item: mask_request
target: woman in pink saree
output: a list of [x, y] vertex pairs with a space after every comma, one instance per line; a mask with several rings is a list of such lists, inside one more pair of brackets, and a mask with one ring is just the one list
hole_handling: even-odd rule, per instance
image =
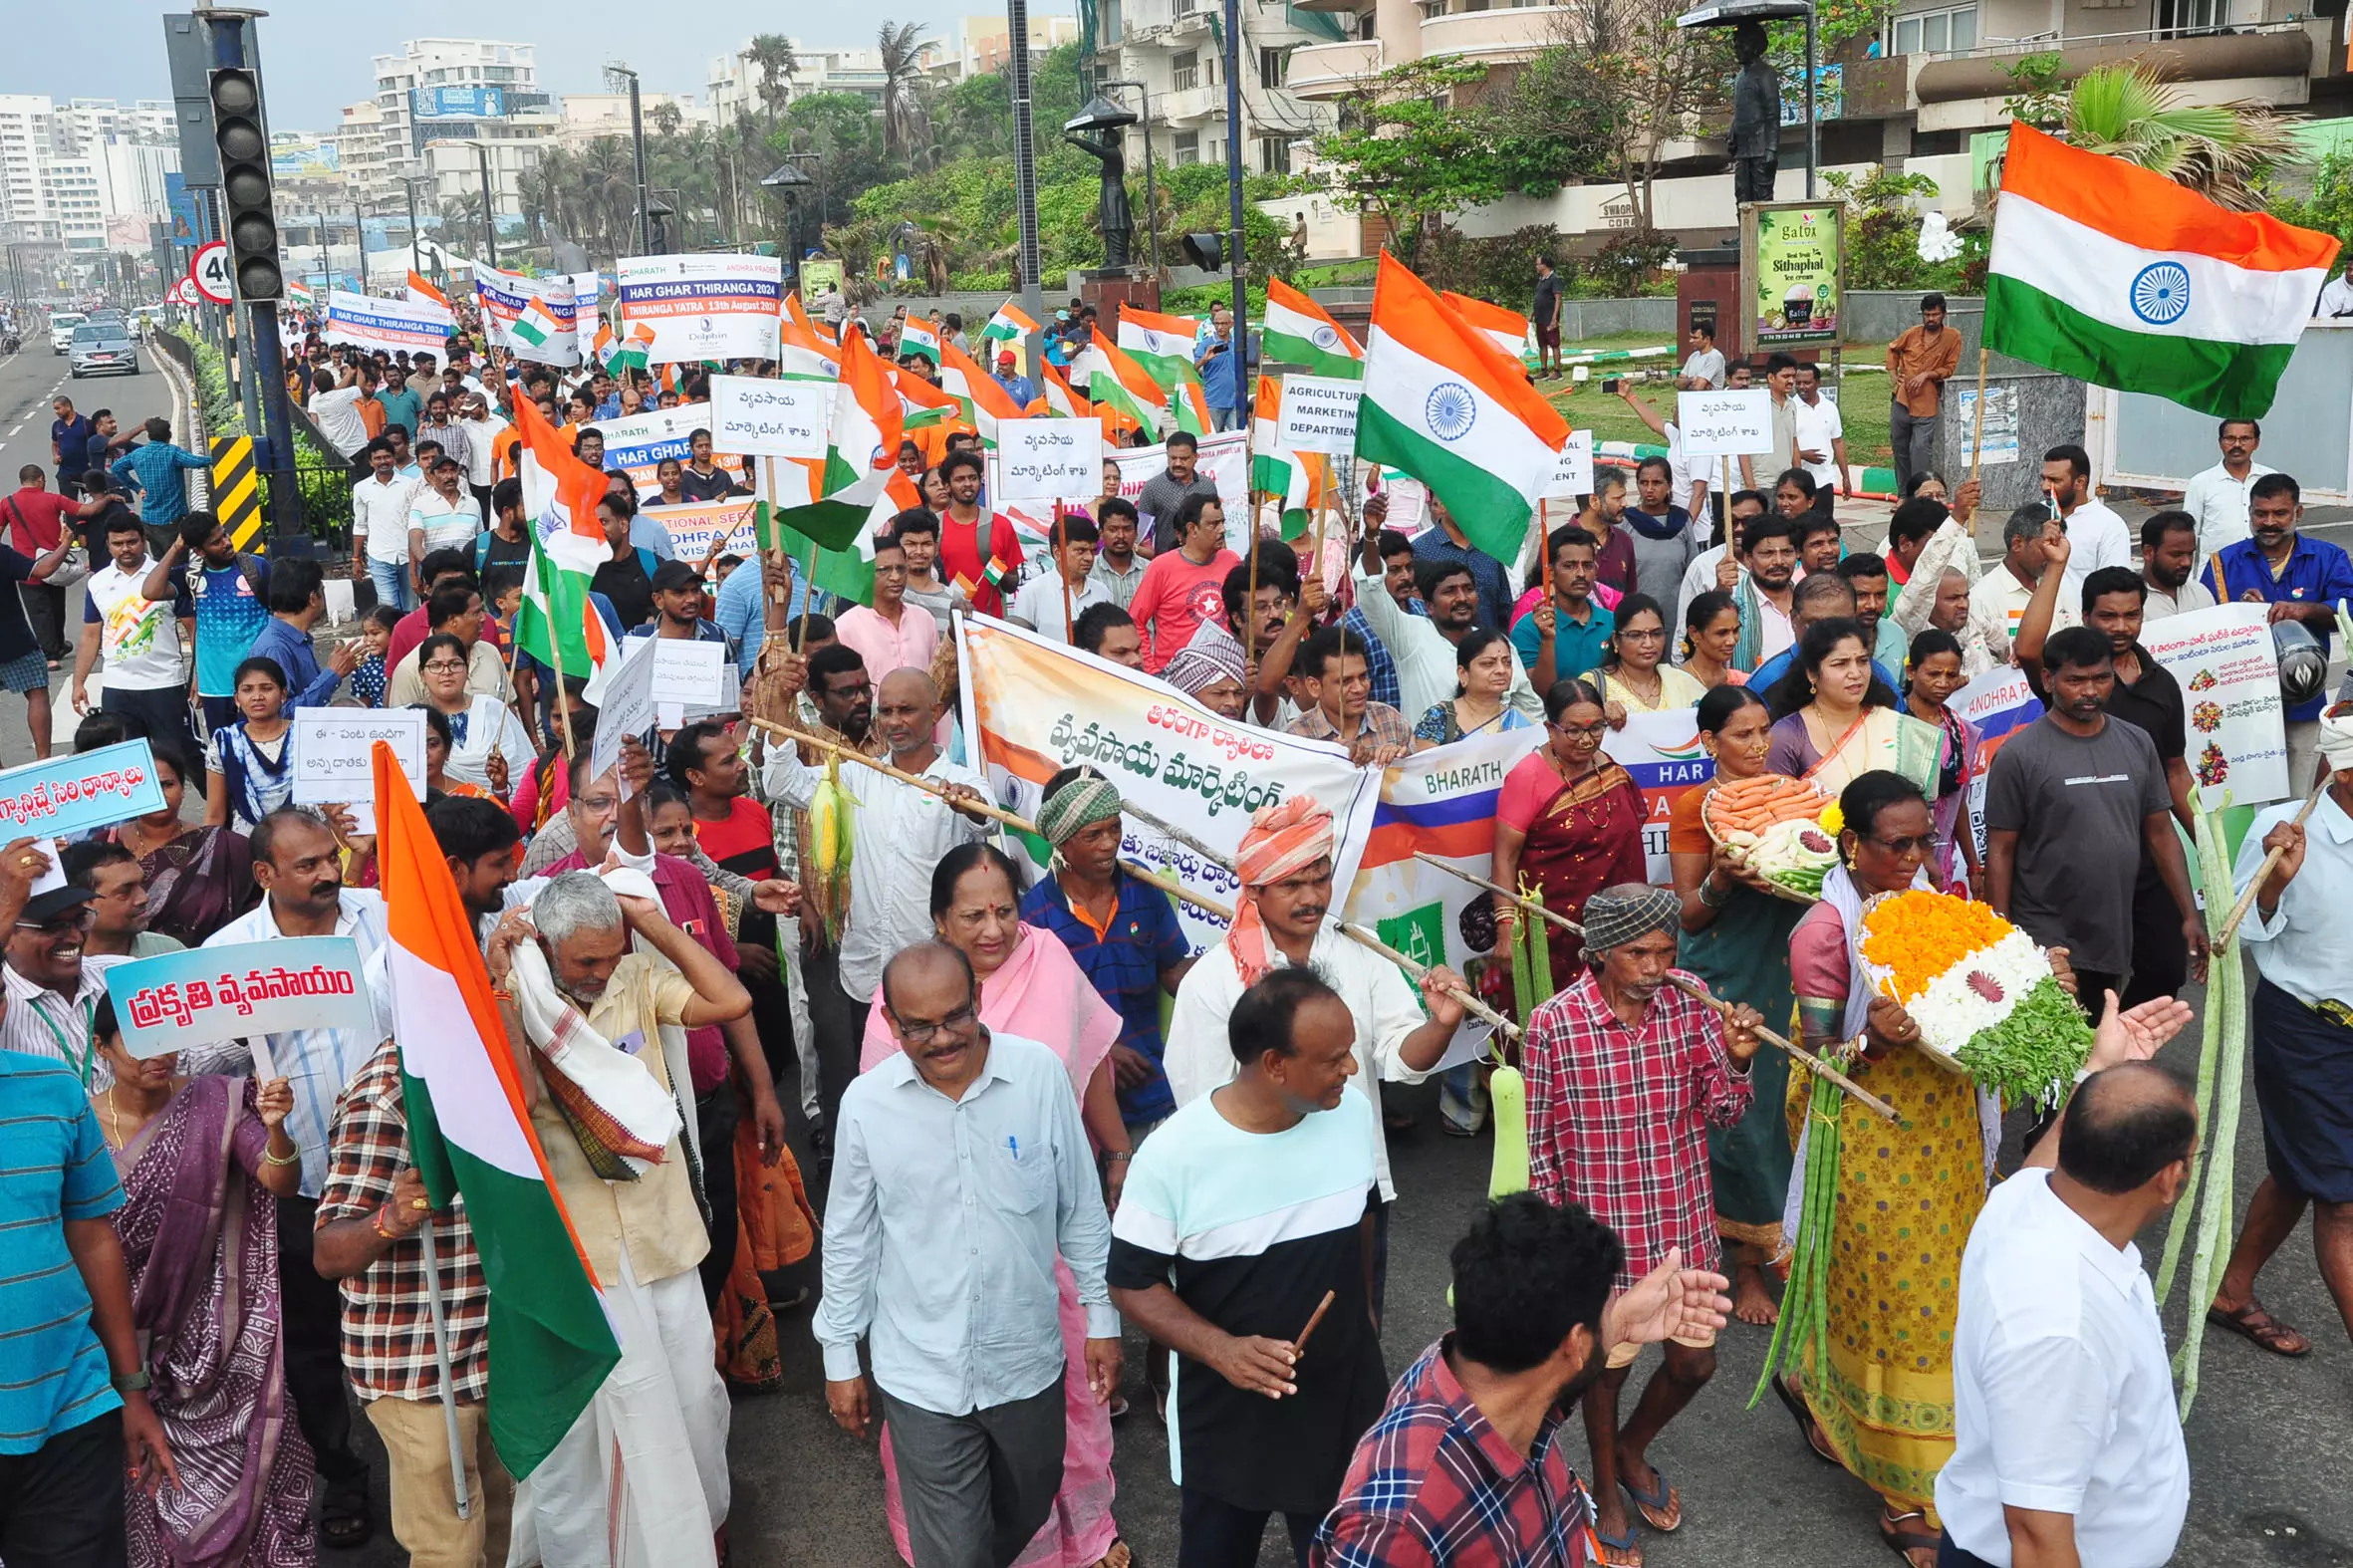
[[293, 1101], [288, 1083], [208, 1075], [178, 1078], [174, 1054], [140, 1060], [125, 1050], [111, 1000], [99, 1002], [92, 1033], [113, 1074], [112, 1085], [92, 1099], [127, 1200], [112, 1216], [131, 1274], [133, 1316], [152, 1383], [149, 1398], [170, 1442], [179, 1481], [150, 1495], [134, 1476], [126, 1490], [130, 1561], [140, 1568], [306, 1568], [316, 1560], [316, 1532], [309, 1513], [315, 1463], [287, 1401], [282, 1354], [275, 1199], [299, 1188], [299, 1153], [282, 1126]]
[[[1108, 1061], [1122, 1021], [1055, 936], [1019, 920], [1019, 885], [1013, 862], [990, 845], [961, 845], [934, 868], [930, 906], [939, 937], [967, 955], [980, 986], [980, 1018], [989, 1031], [1038, 1041], [1060, 1056], [1079, 1102], [1085, 1126], [1107, 1173], [1106, 1202], [1115, 1207], [1131, 1151]], [[1013, 1568], [1126, 1568], [1130, 1555], [1112, 1517], [1113, 1496], [1111, 1410], [1090, 1393], [1084, 1355], [1085, 1315], [1069, 1265], [1057, 1260], [1061, 1328], [1066, 1354], [1067, 1436], [1062, 1483], [1053, 1511]], [[882, 1444], [889, 1526], [902, 1558], [912, 1561], [890, 1435], [886, 1429]], [[900, 1050], [879, 1005], [870, 1009], [860, 1071], [870, 1070]]]

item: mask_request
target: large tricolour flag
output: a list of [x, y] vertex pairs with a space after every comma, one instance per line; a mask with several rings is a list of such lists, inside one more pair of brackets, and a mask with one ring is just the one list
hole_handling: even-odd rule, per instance
[[1487, 336], [1441, 303], [1433, 289], [1385, 251], [1380, 261], [1357, 428], [1356, 454], [1422, 480], [1445, 506], [1476, 548], [1500, 560], [1515, 560], [1525, 540], [1530, 515], [1552, 474], [1569, 429], [1565, 420], [1531, 385], [1523, 367], [1497, 349]]
[[1267, 281], [1267, 301], [1262, 340], [1263, 353], [1268, 361], [1300, 366], [1316, 376], [1353, 379], [1363, 374], [1364, 350], [1346, 330], [1303, 293], [1271, 277]]
[[2279, 381], [2340, 246], [2334, 236], [2293, 227], [2267, 214], [2225, 210], [2152, 170], [2071, 146], [2023, 124], [2012, 123], [1987, 274], [1984, 334], [1987, 347], [2099, 386], [2161, 396], [2216, 417], [2259, 417], [2269, 410]]
[[520, 439], [518, 454], [527, 516], [534, 519], [541, 535], [560, 531], [582, 536], [605, 548], [605, 536], [596, 514], [596, 505], [607, 493], [608, 481], [600, 470], [579, 459], [568, 442], [527, 397], [514, 397], [514, 423]]
[[1008, 299], [993, 315], [981, 332], [984, 339], [1006, 342], [1024, 342], [1039, 330], [1038, 324], [1012, 301]]
[[1097, 329], [1092, 332], [1092, 370], [1088, 380], [1087, 394], [1104, 420], [1107, 439], [1118, 445], [1129, 431], [1141, 428], [1157, 435], [1167, 424], [1171, 410], [1165, 391], [1137, 360], [1112, 343]]
[[462, 1196], [489, 1294], [489, 1371], [501, 1394], [487, 1417], [499, 1456], [513, 1475], [527, 1477], [570, 1430], [619, 1360], [620, 1346], [598, 1296], [601, 1287], [579, 1241], [526, 1109], [519, 1075], [490, 985], [476, 931], [458, 896], [444, 856], [388, 743], [379, 741], [372, 756], [394, 1030], [399, 1047], [409, 1157], [437, 1209]]
[[1274, 378], [1262, 376], [1257, 381], [1251, 427], [1251, 489], [1259, 494], [1281, 496], [1280, 533], [1287, 540], [1305, 533], [1317, 510], [1331, 502], [1328, 459], [1323, 453], [1302, 452], [1283, 447], [1280, 442], [1280, 383]]
[[940, 361], [941, 337], [939, 331], [928, 322], [911, 316], [901, 325], [900, 348], [902, 354], [918, 354], [930, 360], [936, 366]]
[[1117, 347], [1135, 361], [1165, 394], [1179, 385], [1199, 383], [1200, 379], [1192, 358], [1202, 323], [1196, 318], [1157, 313], [1122, 305], [1117, 331]]
[[980, 433], [985, 447], [996, 447], [998, 420], [1022, 417], [1024, 410], [982, 367], [950, 343], [941, 344], [941, 389], [961, 402], [965, 419]]
[[872, 601], [872, 537], [897, 511], [920, 505], [920, 496], [897, 462], [906, 423], [904, 404], [888, 368], [858, 333], [845, 334], [827, 456], [822, 459], [790, 459], [778, 472], [785, 491], [774, 496], [774, 522], [788, 551], [801, 559], [814, 547], [839, 555], [837, 582], [816, 574], [820, 587], [866, 604]]

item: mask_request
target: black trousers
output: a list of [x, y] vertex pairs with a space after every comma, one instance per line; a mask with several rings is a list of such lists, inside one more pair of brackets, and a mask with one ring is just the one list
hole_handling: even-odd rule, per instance
[[[1254, 1568], [1259, 1561], [1261, 1541], [1271, 1510], [1249, 1510], [1190, 1487], [1181, 1487], [1180, 1492], [1179, 1542], [1176, 1568]], [[1285, 1513], [1283, 1517], [1299, 1568], [1307, 1568], [1310, 1546], [1323, 1513]]]
[[25, 583], [19, 589], [32, 630], [46, 659], [53, 661], [63, 660], [69, 650], [65, 621], [67, 597], [66, 588], [43, 583]]
[[1938, 1568], [1992, 1568], [1989, 1563], [1958, 1545], [1948, 1533], [1942, 1533], [1939, 1546]]
[[312, 1249], [318, 1199], [292, 1195], [277, 1200], [283, 1355], [287, 1385], [302, 1433], [314, 1451], [318, 1472], [329, 1487], [365, 1484], [367, 1465], [353, 1450], [350, 1400], [341, 1360], [340, 1326], [341, 1302], [338, 1284], [319, 1275]]
[[2189, 953], [2179, 909], [2152, 867], [2145, 861], [2136, 885], [2132, 912], [2130, 983], [2119, 994], [2120, 1007], [2129, 1008], [2147, 1000], [2179, 994], [2189, 975]]
[[29, 1454], [0, 1454], [0, 1558], [13, 1568], [126, 1568], [128, 1557], [124, 1480], [126, 1462], [121, 1410], [117, 1408], [53, 1437]]
[[180, 747], [193, 753], [195, 749], [185, 687], [143, 688], [122, 688], [109, 683], [101, 695], [100, 709], [136, 719], [141, 726], [140, 734], [149, 739], [171, 739]]
[[731, 1078], [694, 1101], [709, 1214], [710, 1249], [698, 1267], [707, 1307], [715, 1309], [734, 1261], [738, 1235], [738, 1200], [735, 1167], [735, 1134], [740, 1115], [740, 1100]]
[[849, 997], [841, 985], [838, 948], [804, 949], [803, 970], [819, 1064], [818, 1096], [820, 1112], [829, 1136], [836, 1127], [838, 1106], [849, 1082], [857, 1076], [869, 999]]

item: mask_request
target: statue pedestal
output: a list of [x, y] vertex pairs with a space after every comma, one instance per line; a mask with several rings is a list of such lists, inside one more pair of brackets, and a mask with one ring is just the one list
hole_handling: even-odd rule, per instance
[[1113, 336], [1111, 325], [1116, 319], [1118, 306], [1132, 304], [1140, 309], [1158, 312], [1160, 308], [1161, 290], [1159, 277], [1148, 266], [1119, 269], [1094, 269], [1081, 272], [1080, 299], [1096, 308], [1107, 337]]
[[1678, 277], [1677, 294], [1678, 351], [1680, 355], [1696, 320], [1713, 324], [1716, 346], [1729, 366], [1742, 356], [1739, 339], [1739, 249], [1735, 244], [1682, 251], [1678, 256], [1687, 269]]

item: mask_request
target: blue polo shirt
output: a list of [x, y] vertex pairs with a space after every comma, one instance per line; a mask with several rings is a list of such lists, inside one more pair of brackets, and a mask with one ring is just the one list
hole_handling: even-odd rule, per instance
[[94, 431], [92, 421], [78, 411], [72, 418], [52, 420], [52, 439], [58, 454], [56, 471], [60, 481], [79, 477], [88, 467], [88, 447]]
[[[2252, 537], [2232, 543], [2211, 557], [2201, 579], [2220, 603], [2235, 602], [2251, 596], [2264, 602], [2332, 605], [2353, 600], [2353, 560], [2342, 547], [2298, 533], [2285, 565], [2276, 574]], [[2286, 710], [2283, 716], [2289, 723], [2315, 719], [2328, 698], [2325, 690]], [[2334, 634], [2333, 623], [2305, 623], [2326, 655]]]
[[[1100, 994], [1120, 1012], [1123, 1024], [1119, 1041], [1159, 1065], [1165, 1054], [1161, 1023], [1161, 972], [1183, 961], [1191, 952], [1167, 895], [1124, 873], [1119, 879], [1117, 904], [1107, 926], [1100, 931], [1082, 915], [1072, 910], [1057, 878], [1049, 873], [1026, 893], [1020, 907], [1023, 919], [1059, 937]], [[1130, 1127], [1149, 1125], [1170, 1116], [1176, 1109], [1165, 1071], [1142, 1086], [1117, 1092], [1123, 1120]]]
[[[1606, 646], [1615, 629], [1614, 613], [1595, 600], [1588, 599], [1590, 618], [1582, 625], [1556, 614], [1556, 680], [1585, 675], [1599, 666], [1606, 654]], [[1532, 674], [1540, 656], [1541, 633], [1531, 610], [1510, 629], [1509, 640], [1526, 671]]]
[[0, 1051], [0, 1116], [8, 1135], [0, 1144], [0, 1229], [9, 1239], [0, 1250], [0, 1343], [6, 1343], [8, 1376], [0, 1379], [0, 1453], [22, 1454], [119, 1407], [108, 1360], [91, 1323], [92, 1300], [65, 1240], [64, 1222], [103, 1218], [125, 1201], [93, 1108], [77, 1076], [61, 1062], [13, 1051]]
[[387, 425], [399, 425], [413, 440], [421, 413], [421, 403], [417, 395], [402, 385], [379, 391], [376, 399], [385, 412]]

